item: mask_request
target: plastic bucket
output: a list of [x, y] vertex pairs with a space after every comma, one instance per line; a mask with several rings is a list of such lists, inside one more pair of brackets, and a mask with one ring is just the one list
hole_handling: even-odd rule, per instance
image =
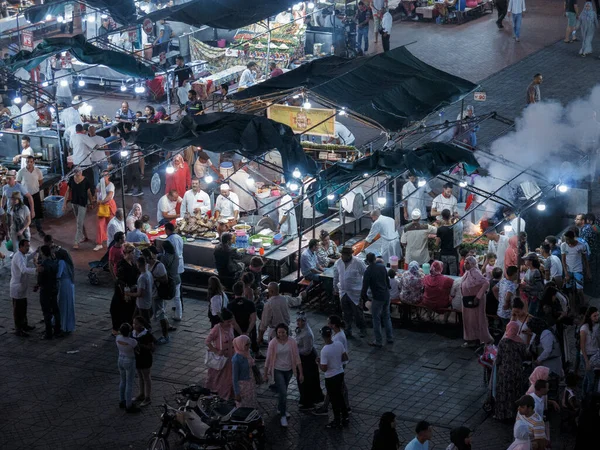
[[59, 218], [63, 216], [63, 209], [64, 197], [60, 196], [50, 196], [45, 198], [43, 202], [44, 206], [44, 210], [47, 216], [54, 218]]
[[221, 163], [220, 168], [220, 173], [225, 177], [223, 178], [227, 178], [230, 176], [234, 173], [233, 164], [233, 163], [229, 161], [226, 161]]
[[399, 269], [398, 268], [399, 262], [399, 257], [397, 256], [390, 256], [389, 261], [390, 267], [395, 270]]

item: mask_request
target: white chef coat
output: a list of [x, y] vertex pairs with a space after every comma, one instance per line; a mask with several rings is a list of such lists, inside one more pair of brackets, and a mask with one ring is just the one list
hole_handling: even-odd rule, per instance
[[72, 158], [73, 164], [84, 168], [90, 165], [92, 161], [91, 155], [96, 144], [94, 140], [86, 134], [82, 133], [76, 133], [71, 136], [71, 143], [73, 147], [73, 153]]
[[365, 240], [369, 243], [373, 241], [378, 233], [381, 237], [373, 244], [369, 246], [367, 252], [373, 252], [380, 251], [384, 261], [388, 261], [390, 256], [397, 256], [400, 258], [402, 254], [400, 246], [399, 235], [395, 227], [395, 219], [381, 215], [373, 224], [369, 233]]
[[20, 160], [20, 164], [22, 170], [23, 169], [26, 167], [26, 157], [29, 156], [34, 156], [34, 152], [32, 148], [30, 147], [29, 147], [25, 149], [22, 149], [21, 153], [22, 157]]
[[239, 199], [238, 195], [230, 191], [229, 196], [225, 198], [223, 195], [219, 195], [216, 200], [214, 210], [216, 211], [220, 211], [220, 217], [225, 218], [234, 217], [234, 212], [240, 210], [239, 206]]
[[[443, 194], [439, 194], [433, 199], [432, 204], [432, 209], [434, 209], [441, 213], [444, 209], [448, 209], [453, 214], [458, 212], [457, 207], [457, 200], [455, 196], [451, 194], [450, 198], [446, 198]], [[443, 218], [439, 214], [436, 219], [440, 220]]]
[[166, 194], [159, 199], [157, 209], [157, 221], [159, 222], [164, 219], [162, 211], [166, 211], [170, 215], [175, 214], [176, 209], [177, 201], [170, 201]]
[[33, 106], [26, 102], [21, 108], [22, 120], [22, 129], [23, 133], [27, 133], [31, 130], [37, 127], [38, 114]]
[[287, 194], [280, 198], [279, 203], [278, 211], [279, 217], [279, 223], [281, 223], [282, 218], [287, 215], [287, 219], [280, 227], [280, 233], [285, 236], [285, 235], [298, 236], [298, 229], [296, 217], [295, 207], [293, 203], [292, 197], [288, 194]]
[[334, 289], [339, 292], [340, 299], [346, 295], [357, 305], [359, 303], [362, 289], [363, 277], [366, 267], [362, 261], [356, 257], [352, 257], [352, 259], [347, 265], [342, 259], [338, 259], [334, 265]]
[[256, 187], [248, 187], [247, 181], [251, 176], [244, 170], [237, 170], [230, 178], [232, 182], [230, 183], [230, 190], [238, 195], [240, 207], [241, 211], [252, 211], [256, 209], [254, 198], [249, 192], [256, 192]]
[[79, 111], [72, 107], [70, 107], [63, 110], [60, 114], [60, 121], [64, 124], [65, 130], [69, 128], [78, 124], [83, 124]]
[[422, 219], [426, 219], [426, 208], [428, 194], [432, 191], [428, 183], [421, 187], [416, 186], [411, 181], [407, 181], [402, 188], [402, 200], [406, 199], [408, 217], [410, 218], [413, 210], [418, 209], [420, 210]]
[[[519, 218], [517, 217], [516, 217], [510, 221], [509, 224], [512, 228], [512, 230], [508, 232], [505, 232], [505, 235], [509, 238], [517, 235], [517, 229], [519, 222], [518, 223]], [[520, 233], [525, 231], [526, 222], [523, 220], [525, 219], [520, 218], [520, 225], [519, 229]]]
[[384, 32], [390, 34], [392, 29], [393, 19], [391, 13], [388, 11], [385, 12], [382, 18], [381, 25], [381, 26]]
[[500, 268], [504, 271], [504, 263], [505, 253], [509, 245], [509, 237], [504, 235], [500, 235], [498, 242], [490, 239], [488, 245], [488, 253], [493, 253], [497, 255], [495, 266]]
[[27, 267], [28, 255], [24, 255], [21, 251], [17, 250], [12, 257], [11, 265], [10, 294], [11, 298], [18, 299], [26, 298], [29, 284], [29, 275], [35, 275], [37, 272], [36, 268], [32, 267]]
[[43, 175], [40, 169], [34, 166], [33, 172], [29, 172], [27, 168], [23, 168], [18, 171], [17, 174], [16, 180], [23, 185], [29, 194], [33, 195], [37, 194], [40, 190], [40, 180], [43, 180]]
[[183, 218], [187, 212], [188, 213], [193, 216], [195, 215], [194, 210], [199, 209], [202, 214], [204, 214], [211, 209], [211, 201], [209, 195], [205, 192], [201, 190], [198, 193], [194, 193], [191, 189], [184, 194], [183, 199], [180, 210], [180, 216]]
[[355, 137], [345, 125], [341, 123], [336, 121], [334, 127], [334, 132], [335, 138], [339, 139], [339, 144], [344, 145], [354, 145], [355, 141]]
[[250, 70], [251, 69], [246, 68], [242, 73], [238, 86], [242, 88], [246, 88], [251, 86], [255, 84], [255, 77], [256, 77], [255, 73]]

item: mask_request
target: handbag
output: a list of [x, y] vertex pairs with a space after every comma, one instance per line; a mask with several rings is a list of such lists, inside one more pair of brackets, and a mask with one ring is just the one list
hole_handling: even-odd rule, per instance
[[465, 308], [475, 308], [479, 306], [479, 299], [475, 296], [463, 296], [462, 300], [464, 309]]
[[110, 208], [108, 204], [100, 204], [98, 205], [98, 209], [97, 216], [100, 217], [107, 218], [111, 216]]
[[[205, 356], [205, 363], [206, 367], [216, 370], [222, 370], [226, 364], [228, 359], [226, 356], [218, 355], [216, 353], [212, 352], [207, 349]], [[219, 328], [220, 347], [222, 347], [222, 340], [221, 329]]]

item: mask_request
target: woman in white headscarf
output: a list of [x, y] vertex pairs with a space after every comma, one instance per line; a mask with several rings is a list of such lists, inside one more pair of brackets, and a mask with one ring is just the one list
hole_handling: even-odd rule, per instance
[[579, 54], [584, 57], [592, 53], [592, 43], [598, 24], [598, 18], [592, 6], [592, 2], [586, 2], [582, 11], [579, 17], [580, 29], [582, 36], [582, 45]]
[[529, 428], [525, 422], [521, 421], [517, 421], [515, 424], [513, 434], [514, 432], [514, 441], [507, 450], [530, 450], [531, 448], [529, 432]]
[[134, 224], [136, 220], [142, 220], [143, 213], [141, 204], [137, 203], [132, 204], [132, 208], [128, 214], [126, 220], [126, 227], [127, 231], [132, 231], [135, 229]]

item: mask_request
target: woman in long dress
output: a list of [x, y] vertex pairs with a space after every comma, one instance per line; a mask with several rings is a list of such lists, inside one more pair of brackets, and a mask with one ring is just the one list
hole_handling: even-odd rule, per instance
[[295, 339], [297, 344], [304, 375], [304, 382], [298, 385], [300, 396], [299, 401], [300, 409], [311, 409], [317, 404], [324, 401], [324, 395], [320, 387], [319, 369], [316, 361], [318, 354], [314, 346], [314, 335], [306, 316], [303, 312], [298, 314], [296, 322], [297, 325]]
[[523, 377], [522, 366], [523, 362], [526, 357], [526, 345], [518, 335], [519, 325], [516, 321], [511, 321], [507, 325], [505, 334], [498, 344], [498, 349], [497, 358], [495, 363], [496, 373], [496, 382], [494, 410], [494, 417], [499, 420], [504, 420], [513, 419], [516, 414], [515, 402], [523, 395]]
[[252, 368], [256, 361], [250, 356], [250, 347], [251, 341], [249, 337], [245, 335], [241, 335], [232, 340], [235, 353], [232, 359], [232, 366], [233, 388], [237, 407], [248, 407], [257, 408], [256, 389]]
[[592, 43], [598, 24], [598, 19], [591, 2], [586, 2], [582, 11], [579, 17], [580, 25], [580, 29], [582, 36], [582, 45], [579, 54], [584, 57], [592, 53]]
[[58, 303], [61, 319], [61, 327], [64, 333], [70, 333], [75, 331], [75, 324], [74, 285], [74, 267], [72, 259], [66, 250], [60, 248], [55, 254], [58, 261], [58, 271], [57, 276], [59, 283]]
[[231, 359], [234, 353], [233, 346], [234, 333], [233, 330], [233, 315], [228, 309], [223, 309], [220, 314], [221, 322], [212, 327], [205, 341], [209, 351], [221, 356], [225, 356], [227, 361], [223, 368], [219, 370], [211, 368], [208, 368], [206, 383], [206, 387], [223, 399], [227, 400], [233, 397], [232, 363]]
[[[465, 342], [462, 347], [468, 347], [476, 345], [478, 341], [482, 343], [492, 343], [494, 339], [490, 336], [485, 307], [486, 294], [490, 284], [478, 268], [477, 260], [472, 256], [465, 259], [465, 273], [462, 279], [461, 289], [463, 298], [463, 329]], [[478, 301], [478, 306], [474, 307], [464, 307], [465, 297], [470, 297], [475, 296], [475, 301]]]

